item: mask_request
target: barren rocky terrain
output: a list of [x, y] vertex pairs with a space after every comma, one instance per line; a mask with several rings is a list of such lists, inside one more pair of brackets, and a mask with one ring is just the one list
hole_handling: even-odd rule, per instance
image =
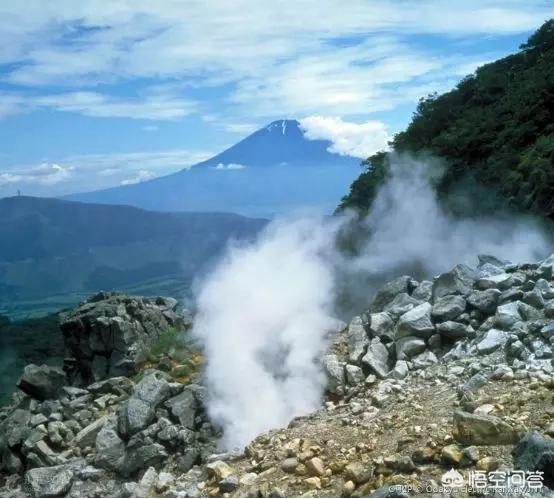
[[551, 497], [554, 484], [554, 376], [552, 347], [554, 334], [554, 255], [539, 263], [513, 264], [482, 255], [475, 270], [462, 264], [430, 281], [419, 282], [404, 275], [383, 286], [368, 309], [338, 331], [329, 333], [330, 346], [324, 359], [315, 359], [327, 373], [327, 390], [321, 409], [261, 435], [237, 453], [217, 453], [220, 431], [210, 423], [206, 410], [206, 389], [202, 386], [201, 369], [202, 358], [196, 346], [181, 341], [192, 319], [177, 310], [175, 300], [158, 298], [152, 300], [108, 294], [94, 297], [60, 319], [68, 356], [64, 369], [27, 365], [11, 404], [0, 411], [0, 496], [54, 496], [275, 497], [370, 497]]

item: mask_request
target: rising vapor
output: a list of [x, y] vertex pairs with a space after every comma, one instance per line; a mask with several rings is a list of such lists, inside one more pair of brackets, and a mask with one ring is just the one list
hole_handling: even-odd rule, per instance
[[310, 412], [319, 407], [325, 384], [325, 378], [317, 362], [325, 350], [327, 333], [337, 325], [331, 314], [334, 296], [333, 262], [336, 258], [333, 246], [338, 223], [325, 223], [320, 219], [311, 218], [292, 221], [277, 221], [269, 225], [255, 244], [248, 247], [232, 247], [226, 257], [204, 282], [197, 299], [198, 312], [193, 333], [203, 341], [207, 358], [206, 379], [209, 389], [209, 412], [212, 420], [224, 429], [223, 446], [228, 449], [240, 448], [264, 430], [285, 425], [293, 417]]
[[429, 277], [463, 261], [474, 263], [478, 253], [489, 253], [514, 261], [533, 261], [546, 254], [548, 245], [539, 228], [527, 220], [475, 219], [452, 221], [441, 208], [430, 181], [436, 170], [434, 162], [419, 162], [406, 157], [391, 156], [391, 178], [381, 189], [363, 226], [369, 235], [360, 256], [348, 260], [336, 250], [337, 233], [350, 222], [347, 218], [306, 218], [273, 221], [252, 245], [245, 247], [231, 247], [227, 255], [203, 283], [197, 297], [197, 315], [193, 333], [204, 343], [207, 359], [206, 380], [209, 391], [209, 412], [213, 421], [221, 426], [224, 432], [223, 445], [226, 449], [241, 448], [257, 435], [265, 430], [286, 425], [291, 418], [315, 410], [320, 404], [325, 384], [325, 377], [317, 360], [326, 350], [328, 333], [337, 326], [334, 316], [338, 276], [352, 280], [340, 283], [343, 288], [355, 287], [355, 277], [361, 274], [371, 277], [358, 292], [359, 312], [364, 309], [385, 274], [393, 275], [401, 269], [418, 267]]

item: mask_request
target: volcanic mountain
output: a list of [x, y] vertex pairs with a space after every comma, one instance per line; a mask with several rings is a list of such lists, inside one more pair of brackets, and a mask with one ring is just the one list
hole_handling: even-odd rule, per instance
[[359, 160], [330, 152], [331, 143], [324, 140], [308, 140], [297, 120], [280, 120], [258, 130], [233, 146], [210, 159], [169, 175], [133, 185], [120, 186], [93, 192], [70, 195], [67, 199], [72, 200], [108, 204], [124, 204], [155, 211], [193, 211], [232, 212], [248, 216], [267, 217], [305, 209], [314, 209], [331, 212], [353, 180], [359, 173]]

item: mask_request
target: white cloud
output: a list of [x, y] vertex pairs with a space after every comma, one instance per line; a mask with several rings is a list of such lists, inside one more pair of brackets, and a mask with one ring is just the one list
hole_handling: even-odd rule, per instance
[[380, 150], [387, 149], [387, 144], [392, 138], [388, 132], [385, 124], [380, 121], [368, 121], [360, 124], [343, 121], [340, 117], [310, 116], [299, 121], [306, 137], [311, 140], [328, 140], [333, 142], [328, 151], [340, 154], [362, 158], [366, 158], [371, 155]]
[[136, 99], [128, 99], [116, 98], [96, 92], [80, 92], [48, 95], [31, 99], [31, 103], [40, 106], [48, 107], [61, 111], [75, 112], [90, 116], [101, 117], [112, 117], [157, 120], [174, 120], [179, 119], [191, 113], [195, 108], [194, 102], [172, 95], [149, 95]]
[[125, 179], [120, 182], [121, 185], [130, 185], [138, 183], [143, 181], [150, 180], [156, 177], [156, 174], [150, 171], [146, 170], [139, 170], [132, 178]]
[[14, 184], [28, 182], [32, 182], [49, 186], [63, 182], [70, 178], [73, 167], [69, 166], [64, 166], [52, 163], [42, 163], [34, 167], [4, 172], [0, 172], [0, 185], [7, 184]]
[[[429, 0], [351, 0], [345, 5], [341, 0], [312, 0], [260, 2], [253, 0], [223, 0], [216, 2], [169, 0], [162, 2], [123, 0], [107, 4], [98, 0], [44, 2], [40, 0], [0, 3], [0, 63], [9, 63], [14, 68], [4, 78], [13, 84], [37, 87], [48, 85], [86, 89], [94, 85], [141, 80], [156, 80], [174, 87], [212, 87], [225, 84], [223, 96], [228, 95], [242, 117], [282, 114], [299, 115], [319, 113], [345, 115], [390, 109], [409, 100], [410, 89], [432, 81], [440, 83], [459, 76], [459, 71], [468, 60], [483, 60], [482, 54], [459, 55], [449, 60], [436, 58], [437, 47], [425, 47], [406, 38], [411, 35], [439, 35], [446, 42], [456, 37], [521, 33], [534, 29], [553, 13], [545, 1], [454, 0], [446, 3]], [[77, 112], [93, 116], [111, 116], [154, 119], [178, 119], [195, 110], [194, 103], [182, 97], [182, 90], [159, 88], [152, 95], [131, 99], [89, 91], [44, 96], [43, 102], [54, 109]], [[0, 115], [12, 114], [25, 108], [18, 102], [0, 104]], [[238, 134], [246, 130], [230, 125]]]
[[14, 190], [19, 188], [27, 195], [58, 196], [76, 192], [83, 192], [125, 184], [171, 173], [181, 169], [185, 169], [212, 156], [212, 152], [204, 151], [177, 150], [145, 151], [126, 153], [80, 155], [62, 158], [53, 162], [43, 162], [37, 165], [15, 166], [0, 172], [0, 196], [15, 194]]
[[240, 170], [246, 168], [246, 166], [241, 164], [235, 163], [230, 163], [226, 164], [222, 163], [218, 163], [214, 168], [214, 169], [219, 170]]

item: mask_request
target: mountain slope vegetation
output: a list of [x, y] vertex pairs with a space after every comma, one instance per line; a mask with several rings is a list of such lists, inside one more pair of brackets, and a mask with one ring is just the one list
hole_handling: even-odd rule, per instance
[[[424, 157], [430, 155], [443, 159], [446, 167], [445, 173], [437, 187], [444, 199], [465, 181], [474, 181], [490, 190], [512, 207], [538, 213], [554, 220], [554, 19], [543, 24], [520, 48], [519, 52], [481, 67], [472, 75], [467, 76], [451, 91], [441, 95], [433, 94], [421, 100], [411, 122], [406, 130], [396, 135], [391, 144], [393, 151]], [[352, 185], [349, 194], [343, 198], [339, 209], [354, 208], [363, 214], [368, 211], [378, 188], [387, 177], [389, 168], [387, 154], [380, 152], [364, 161], [365, 170]]]

